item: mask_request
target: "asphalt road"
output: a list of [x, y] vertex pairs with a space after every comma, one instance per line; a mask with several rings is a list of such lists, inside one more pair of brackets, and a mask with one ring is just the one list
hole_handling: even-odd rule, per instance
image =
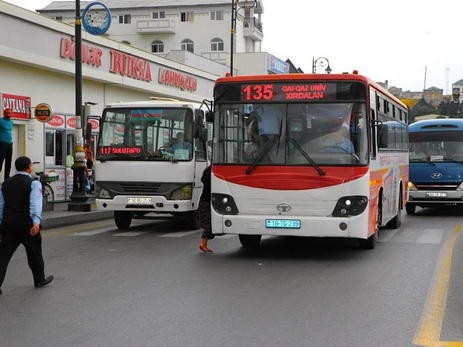
[[34, 290], [24, 251], [19, 249], [11, 262], [0, 298], [0, 346], [318, 346], [463, 346], [463, 300], [461, 296], [463, 281], [463, 235], [462, 209], [432, 210], [421, 210], [414, 216], [404, 216], [401, 230], [382, 230], [375, 250], [361, 250], [353, 240], [265, 237], [260, 250], [244, 250], [235, 236], [218, 237], [209, 243], [215, 254], [203, 254], [198, 251], [199, 231], [186, 231], [173, 220], [136, 221], [130, 232], [118, 232], [111, 221], [102, 221], [43, 231], [44, 254], [47, 273], [55, 275], [55, 281], [48, 287]]

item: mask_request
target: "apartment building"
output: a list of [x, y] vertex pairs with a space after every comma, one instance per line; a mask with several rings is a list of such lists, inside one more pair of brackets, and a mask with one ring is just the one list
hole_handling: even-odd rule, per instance
[[[118, 0], [105, 0], [104, 4], [110, 9], [112, 20], [111, 26], [105, 36], [113, 40], [174, 60], [196, 66], [202, 62], [199, 57], [225, 65], [230, 65], [230, 53], [252, 53], [261, 52], [261, 45], [263, 38], [262, 15], [264, 11], [262, 0], [240, 0], [235, 3], [229, 0]], [[36, 10], [41, 14], [66, 23], [73, 24], [75, 17], [75, 1], [54, 1], [44, 8]], [[236, 21], [236, 28], [233, 33], [233, 51], [231, 45], [231, 30], [232, 14]], [[81, 6], [83, 10], [91, 1], [82, 1]]]

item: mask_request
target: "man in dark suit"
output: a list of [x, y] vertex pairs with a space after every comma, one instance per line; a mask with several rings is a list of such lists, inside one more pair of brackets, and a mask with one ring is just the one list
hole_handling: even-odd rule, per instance
[[17, 172], [15, 176], [9, 178], [2, 184], [0, 192], [0, 234], [1, 238], [0, 245], [0, 295], [8, 264], [17, 248], [21, 244], [25, 247], [29, 266], [33, 274], [34, 284], [37, 289], [48, 284], [53, 280], [53, 276], [49, 276], [45, 277], [41, 242], [40, 227], [42, 208], [42, 197], [41, 182], [31, 179], [32, 167], [31, 159], [25, 156], [22, 156], [16, 159], [15, 164]]

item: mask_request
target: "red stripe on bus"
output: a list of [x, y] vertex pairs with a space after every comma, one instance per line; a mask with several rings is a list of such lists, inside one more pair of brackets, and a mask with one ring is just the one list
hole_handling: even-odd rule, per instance
[[248, 166], [236, 166], [214, 165], [212, 169], [213, 174], [218, 178], [228, 182], [244, 186], [258, 188], [276, 190], [302, 190], [322, 188], [333, 186], [348, 182], [359, 178], [368, 173], [369, 167], [334, 167], [324, 166], [320, 168], [327, 174], [322, 177], [313, 167], [287, 166], [257, 166], [249, 175], [245, 173]]

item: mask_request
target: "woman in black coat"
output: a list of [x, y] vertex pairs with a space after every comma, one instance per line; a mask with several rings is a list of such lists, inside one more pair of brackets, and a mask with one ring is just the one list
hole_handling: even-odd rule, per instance
[[201, 180], [203, 184], [203, 189], [202, 194], [200, 198], [199, 208], [200, 218], [200, 225], [203, 231], [201, 237], [200, 250], [206, 253], [212, 253], [213, 251], [207, 247], [208, 240], [214, 238], [211, 228], [211, 166], [208, 166], [204, 171]]

